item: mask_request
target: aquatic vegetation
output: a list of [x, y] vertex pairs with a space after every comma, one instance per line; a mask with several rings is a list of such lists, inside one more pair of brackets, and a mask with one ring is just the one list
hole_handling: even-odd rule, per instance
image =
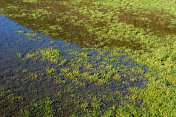
[[22, 71], [23, 73], [27, 73], [29, 71], [27, 69], [23, 69]]
[[52, 107], [54, 103], [54, 101], [48, 98], [47, 97], [44, 101], [40, 101], [33, 104], [32, 103], [29, 105], [30, 107], [29, 109], [25, 109], [21, 111], [21, 116], [37, 116], [39, 115], [51, 117], [54, 115], [55, 111]]
[[[175, 46], [176, 35], [175, 6], [176, 4], [174, 0], [170, 1], [134, 0], [130, 1], [124, 0], [103, 0], [99, 1], [93, 0], [73, 0], [65, 1], [31, 0], [23, 6], [19, 4], [18, 6], [11, 2], [6, 6], [0, 5], [3, 9], [2, 13], [25, 26], [29, 26], [33, 29], [37, 30], [48, 36], [58, 39], [63, 39], [76, 44], [80, 45], [85, 48], [79, 51], [70, 50], [68, 51], [50, 48], [39, 50], [33, 53], [26, 54], [23, 60], [39, 60], [52, 66], [45, 71], [55, 82], [60, 89], [57, 96], [58, 103], [54, 105], [57, 109], [58, 115], [63, 116], [80, 116], [84, 115], [89, 116], [172, 116], [176, 115], [175, 108], [175, 90], [176, 82], [175, 78], [176, 62]], [[17, 32], [28, 37], [36, 37], [37, 35], [30, 33], [24, 33], [22, 30]], [[31, 73], [28, 77], [35, 79], [39, 77], [37, 73]], [[146, 67], [142, 67], [137, 64], [148, 66], [148, 73]], [[27, 4], [32, 5], [36, 6], [30, 9]], [[14, 96], [9, 95], [8, 100]], [[24, 23], [23, 18], [27, 23]], [[54, 43], [55, 41], [49, 42]]]
[[38, 55], [38, 53], [34, 53], [30, 54], [28, 53], [25, 58], [25, 59], [29, 60], [27, 59], [32, 59], [33, 60], [37, 59]]
[[56, 50], [56, 49], [51, 48], [49, 49], [40, 50], [40, 53], [44, 62], [46, 60], [54, 64], [57, 64], [58, 61], [60, 56], [61, 56], [61, 51], [60, 50]]
[[59, 65], [62, 66], [67, 64], [68, 62], [69, 61], [65, 59], [61, 61]]
[[119, 74], [115, 74], [113, 78], [115, 81], [120, 81], [121, 80], [121, 76]]
[[19, 33], [24, 33], [24, 31], [16, 31]]
[[85, 67], [88, 69], [93, 69], [94, 68], [93, 65], [89, 64]]
[[84, 53], [81, 53], [80, 56], [84, 58], [88, 58], [88, 54]]
[[[39, 78], [40, 74], [36, 72], [32, 73], [29, 72], [26, 77], [29, 79], [34, 80], [39, 80]], [[24, 73], [23, 70], [22, 72]]]
[[17, 53], [17, 56], [20, 58], [22, 58], [22, 54], [21, 53]]
[[35, 41], [39, 40], [37, 41], [41, 40], [41, 36], [40, 38], [37, 33], [33, 32], [27, 32], [21, 31], [17, 31], [18, 33], [26, 36], [29, 40]]
[[47, 74], [51, 75], [56, 73], [57, 71], [53, 68], [49, 69], [48, 67], [46, 70]]
[[56, 42], [54, 41], [50, 41], [51, 44], [54, 44]]
[[70, 72], [70, 68], [65, 68], [61, 69], [61, 72], [66, 73]]

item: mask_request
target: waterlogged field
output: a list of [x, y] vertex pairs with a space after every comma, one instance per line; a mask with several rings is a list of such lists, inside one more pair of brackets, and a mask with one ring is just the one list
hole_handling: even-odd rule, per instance
[[[176, 28], [176, 0], [167, 1], [163, 0], [106, 0], [35, 0], [0, 0], [0, 13], [11, 20], [16, 22], [21, 25], [32, 30], [27, 32], [25, 28], [17, 28], [15, 32], [11, 31], [7, 37], [3, 36], [6, 33], [0, 33], [3, 39], [0, 40], [1, 50], [0, 62], [3, 63], [0, 67], [0, 115], [7, 116], [27, 116], [31, 117], [36, 116], [67, 116], [114, 117], [132, 117], [145, 116], [143, 117], [163, 116], [174, 117], [176, 114]], [[17, 34], [22, 40], [11, 42], [8, 40]], [[45, 38], [39, 35], [40, 33], [53, 39]], [[1, 31], [11, 29], [9, 28], [2, 28]]]

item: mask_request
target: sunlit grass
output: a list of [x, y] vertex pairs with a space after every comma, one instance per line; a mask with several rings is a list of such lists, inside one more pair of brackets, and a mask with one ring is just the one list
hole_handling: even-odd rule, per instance
[[21, 0], [24, 2], [33, 3], [37, 3], [39, 1], [37, 0]]

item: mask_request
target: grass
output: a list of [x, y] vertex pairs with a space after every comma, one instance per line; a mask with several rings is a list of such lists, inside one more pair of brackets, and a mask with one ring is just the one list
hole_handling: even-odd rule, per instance
[[17, 56], [20, 58], [22, 58], [22, 54], [21, 53], [17, 53]]
[[[42, 37], [39, 37], [37, 33], [33, 32], [29, 31], [31, 32], [18, 31], [17, 32], [21, 35], [22, 35], [26, 36], [29, 40], [36, 41], [42, 41], [41, 38]], [[50, 43], [52, 44], [55, 43], [51, 41]]]
[[37, 0], [23, 0], [23, 2], [33, 3], [37, 3], [39, 1]]
[[46, 60], [55, 64], [57, 64], [58, 61], [60, 57], [61, 53], [61, 51], [54, 49], [54, 51], [51, 47], [51, 49], [40, 50], [40, 53], [42, 57], [43, 61], [47, 61]]
[[[62, 38], [63, 39], [77, 44], [84, 48], [82, 51], [72, 51], [74, 50], [63, 51], [51, 48], [41, 50], [26, 55], [25, 59], [29, 60], [31, 59], [35, 60], [37, 59], [51, 64], [56, 66], [57, 74], [60, 80], [56, 80], [59, 85], [64, 87], [63, 95], [59, 98], [65, 98], [64, 103], [60, 103], [55, 105], [58, 109], [58, 113], [64, 116], [77, 115], [100, 116], [172, 116], [176, 115], [175, 102], [175, 90], [176, 82], [175, 78], [176, 50], [175, 23], [176, 25], [175, 16], [175, 0], [170, 1], [160, 0], [156, 1], [136, 0], [132, 0], [128, 1], [124, 0], [103, 0], [99, 1], [91, 0], [86, 1], [80, 0], [58, 1], [54, 0], [50, 2], [46, 0], [38, 0], [38, 4], [32, 3], [35, 7], [28, 9], [31, 4], [30, 2], [26, 3], [23, 7], [18, 7], [11, 2], [6, 6], [1, 5], [3, 14], [24, 25], [25, 26], [30, 25], [31, 28], [39, 31], [46, 35], [56, 39]], [[148, 73], [143, 68], [133, 64], [130, 60], [131, 59], [144, 66], [148, 66]], [[56, 70], [48, 69], [50, 75]], [[124, 92], [118, 87], [127, 87]], [[27, 37], [36, 36], [31, 34], [26, 34]], [[82, 99], [85, 94], [88, 98], [84, 100]], [[141, 83], [145, 83], [146, 85], [137, 86]], [[105, 94], [101, 91], [103, 86], [107, 88], [103, 88]], [[72, 93], [73, 99], [68, 98]], [[119, 59], [125, 55], [126, 59]], [[21, 19], [19, 17], [25, 18], [25, 22]], [[19, 31], [17, 32], [22, 34], [25, 32]], [[95, 89], [97, 91], [92, 91], [91, 89]], [[11, 12], [14, 8], [15, 12]], [[68, 111], [68, 113], [64, 113], [64, 111]], [[78, 87], [82, 90], [77, 90]]]
[[[114, 95], [116, 99], [111, 98], [107, 101], [109, 102], [113, 101], [111, 102], [115, 105], [120, 105], [116, 102], [121, 99], [117, 98], [122, 92], [127, 95], [128, 90], [124, 87], [129, 87], [137, 85], [137, 83], [141, 82], [141, 83], [145, 81], [139, 79], [141, 74], [134, 74], [127, 75], [127, 71], [131, 73], [129, 68], [124, 65], [123, 65], [123, 61], [122, 63], [114, 64], [114, 60], [112, 63], [109, 59], [115, 59], [115, 58], [119, 59], [117, 55], [113, 55], [113, 52], [102, 49], [92, 49], [90, 50], [84, 49], [84, 51], [80, 50], [82, 52], [70, 50], [63, 50], [61, 51], [57, 49], [49, 48], [47, 49], [39, 50], [33, 54], [38, 53], [39, 53], [37, 58], [42, 61], [48, 63], [48, 62], [58, 67], [47, 69], [46, 70], [47, 74], [51, 75], [52, 73], [52, 78], [54, 78], [55, 80], [55, 76], [57, 76], [55, 81], [58, 85], [63, 85], [66, 89], [62, 88], [68, 93], [70, 93], [75, 95], [76, 92], [80, 92], [79, 96], [80, 95], [85, 96], [84, 92], [85, 93], [87, 93], [92, 90], [88, 88], [94, 87], [97, 90], [100, 88], [105, 88]], [[90, 113], [86, 111], [87, 112], [83, 111], [79, 113], [81, 114], [85, 113], [89, 114], [88, 113], [92, 116], [97, 114], [97, 115], [101, 114], [102, 115], [103, 110], [98, 114], [97, 112], [91, 111]], [[53, 55], [57, 56], [58, 63], [52, 63], [54, 62], [49, 60], [51, 59]], [[111, 85], [112, 83], [116, 83], [112, 87], [115, 88], [119, 89], [119, 93], [112, 92]], [[135, 71], [139, 71], [143, 68], [139, 68], [132, 65], [131, 67], [133, 67], [137, 70]], [[102, 54], [92, 55], [92, 54], [93, 52], [100, 53], [105, 53], [103, 57]], [[72, 89], [67, 89], [69, 85], [73, 86], [75, 91], [72, 91]], [[102, 57], [102, 61], [97, 60], [96, 58], [101, 56]], [[119, 52], [123, 50], [117, 48], [115, 52]], [[43, 61], [44, 57], [48, 58], [47, 61]], [[111, 105], [107, 104], [108, 105], [103, 108], [109, 109], [107, 108]], [[97, 92], [97, 91], [94, 91], [89, 94], [97, 93]], [[87, 57], [83, 57], [83, 55], [91, 55]], [[79, 97], [79, 98], [75, 103], [81, 99], [81, 97]], [[120, 88], [127, 91], [123, 92]], [[129, 62], [127, 59], [124, 63]], [[78, 90], [86, 90], [82, 92]], [[61, 55], [60, 56], [60, 53], [66, 53]], [[83, 100], [89, 102], [89, 97], [88, 100]], [[110, 95], [108, 94], [104, 94], [106, 96]], [[103, 101], [107, 100], [106, 97]], [[49, 53], [55, 53], [53, 54], [47, 54]], [[60, 111], [63, 112], [62, 108]], [[74, 106], [80, 106], [78, 105], [80, 104], [76, 105]], [[98, 94], [98, 95], [102, 95], [103, 94]], [[59, 54], [55, 54], [58, 52]], [[101, 108], [99, 107], [97, 106], [97, 108]], [[67, 59], [64, 58], [66, 57]], [[92, 63], [97, 63], [95, 64]], [[121, 66], [119, 67], [116, 66]], [[58, 72], [55, 71], [60, 71]]]
[[56, 73], [57, 71], [53, 68], [49, 69], [46, 69], [47, 74], [51, 75]]

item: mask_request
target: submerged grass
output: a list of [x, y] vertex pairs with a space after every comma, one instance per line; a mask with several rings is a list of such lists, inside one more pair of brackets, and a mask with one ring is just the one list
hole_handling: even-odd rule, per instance
[[[1, 9], [0, 12], [23, 25], [43, 33], [56, 39], [60, 39], [61, 38], [76, 44], [80, 45], [85, 48], [80, 51], [67, 50], [63, 51], [51, 48], [40, 50], [34, 53], [27, 54], [25, 58], [27, 60], [40, 60], [44, 62], [48, 62], [52, 65], [44, 72], [48, 72], [47, 76], [54, 79], [54, 80], [62, 90], [56, 96], [57, 103], [53, 106], [58, 110], [55, 112], [47, 108], [46, 113], [50, 110], [53, 115], [68, 116], [72, 115], [77, 116], [81, 116], [85, 115], [90, 116], [175, 116], [176, 114], [175, 100], [176, 94], [176, 79], [176, 66], [176, 41], [175, 31], [176, 27], [175, 0], [170, 1], [162, 0], [155, 1], [151, 0], [103, 0], [99, 1], [91, 0], [76, 0], [60, 1], [54, 0], [50, 1], [46, 0], [39, 0], [35, 4], [35, 0], [24, 4], [18, 1], [18, 5], [17, 5], [10, 1], [9, 2], [2, 0], [0, 5]], [[148, 66], [149, 71], [147, 73], [144, 68], [137, 65], [134, 65], [131, 59], [142, 65]], [[87, 49], [84, 47], [94, 47], [94, 49]], [[26, 34], [28, 37], [34, 36], [36, 35]], [[142, 84], [145, 80], [149, 81], [143, 85]], [[25, 32], [19, 31], [22, 35]], [[126, 59], [121, 59], [123, 55]], [[29, 113], [34, 110], [29, 109]]]
[[[101, 105], [105, 105], [103, 107], [96, 105], [96, 108], [92, 105], [87, 109], [81, 110], [80, 115], [85, 114], [92, 116], [104, 115], [104, 109], [107, 109], [112, 106], [117, 107], [123, 103], [120, 101], [124, 100], [124, 96], [132, 95], [128, 92], [128, 88], [133, 87], [145, 87], [145, 79], [140, 79], [144, 75], [138, 73], [143, 70], [146, 71], [146, 67], [141, 67], [135, 64], [134, 61], [127, 59], [129, 58], [124, 58], [115, 53], [123, 53], [123, 48], [117, 48], [112, 51], [108, 49], [87, 49], [74, 51], [72, 50], [61, 50], [51, 48], [40, 50], [31, 54], [38, 55], [38, 59], [44, 62], [49, 62], [56, 67], [50, 69], [46, 68], [46, 73], [52, 77], [58, 85], [61, 85], [63, 89], [62, 90], [62, 95], [65, 91], [72, 95], [81, 96], [76, 98], [75, 107], [81, 106], [76, 101], [81, 101], [88, 103], [93, 104], [90, 97], [87, 97], [87, 95], [91, 95], [99, 100], [103, 97], [104, 97], [101, 102]], [[63, 108], [55, 114], [61, 113], [66, 116], [71, 115], [77, 114], [77, 109], [73, 110], [76, 112], [67, 113], [63, 114], [65, 108], [61, 107]], [[50, 58], [54, 58], [57, 63], [52, 62]], [[64, 98], [69, 98], [70, 95], [66, 94]], [[111, 93], [112, 98], [104, 98], [111, 95], [108, 93]], [[72, 86], [74, 90], [71, 90], [68, 85]], [[133, 68], [137, 73], [132, 73]], [[27, 56], [24, 59], [30, 60]], [[82, 100], [83, 96], [87, 99]], [[47, 61], [43, 61], [44, 57]], [[58, 105], [64, 106], [62, 103]], [[99, 107], [100, 110], [95, 109]], [[53, 55], [57, 56], [58, 57], [53, 57]], [[99, 57], [102, 59], [97, 60]], [[64, 102], [67, 104], [70, 102]], [[67, 109], [69, 107], [64, 107]], [[70, 109], [66, 111], [71, 111]], [[98, 111], [98, 113], [94, 112]], [[117, 61], [110, 61], [115, 60]]]

